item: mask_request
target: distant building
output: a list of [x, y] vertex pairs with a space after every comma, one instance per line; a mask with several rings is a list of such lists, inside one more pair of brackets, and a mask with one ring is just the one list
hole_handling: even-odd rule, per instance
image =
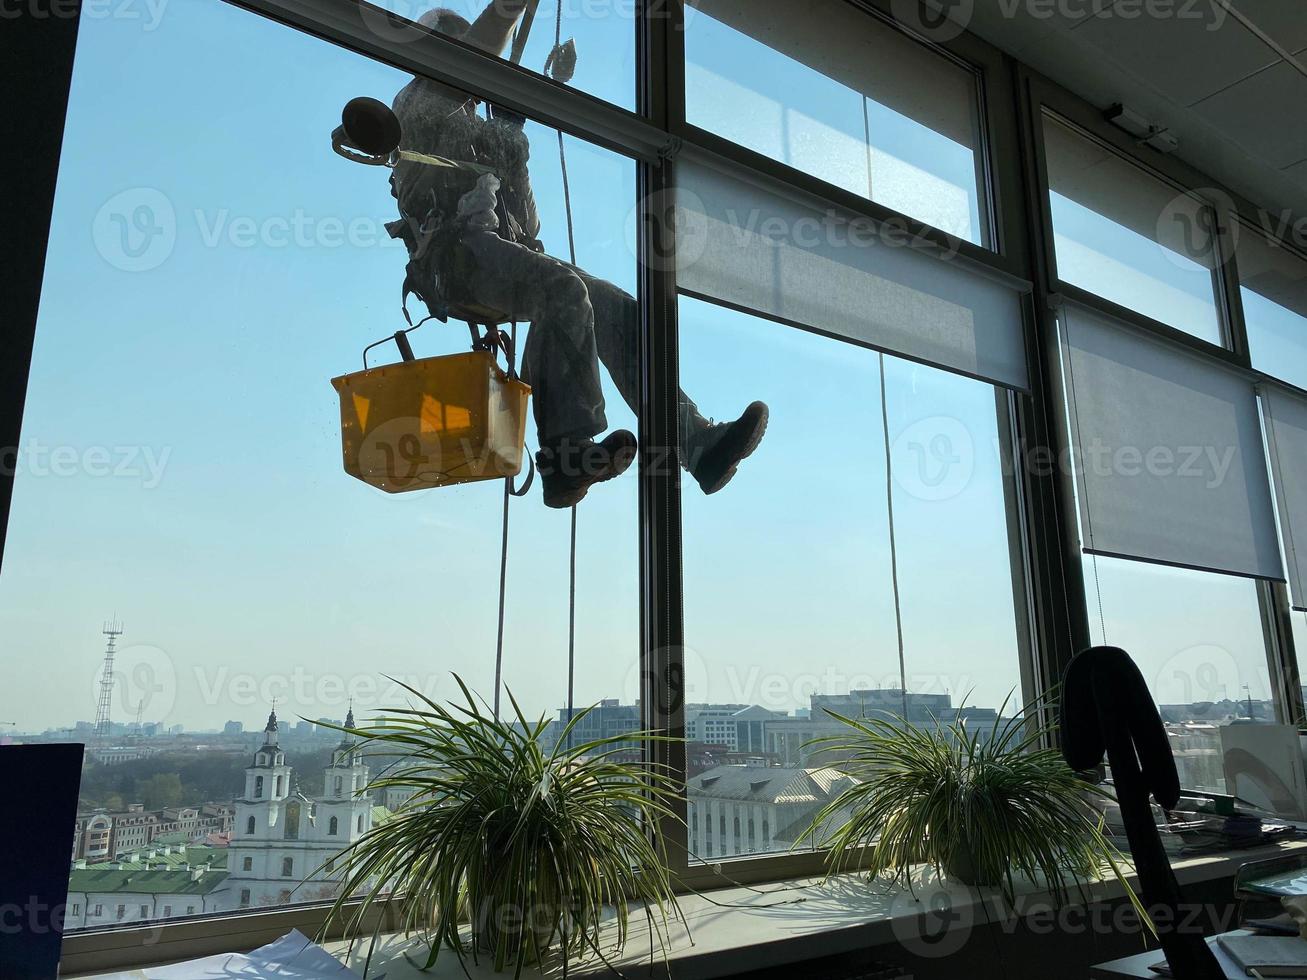
[[162, 843], [164, 838], [173, 837], [167, 843], [189, 843], [210, 834], [230, 833], [235, 809], [227, 803], [206, 803], [198, 806], [166, 808], [154, 811], [146, 811], [143, 804], [137, 803], [122, 811], [97, 810], [78, 815], [74, 829], [73, 860], [83, 859], [92, 864], [110, 860], [124, 853]]
[[[296, 792], [292, 784], [292, 770], [279, 743], [278, 723], [274, 711], [269, 717], [262, 744], [246, 772], [244, 795], [235, 801], [235, 823], [228, 851], [229, 884], [235, 907], [241, 908], [334, 899], [342, 876], [333, 863], [340, 850], [370, 830], [376, 813], [365, 792], [369, 773], [355, 742], [349, 737], [340, 742], [324, 772], [323, 795], [313, 800]], [[352, 711], [345, 723], [353, 728]]]
[[706, 704], [686, 706], [686, 739], [722, 747], [732, 752], [755, 752], [762, 753], [770, 751], [766, 737], [766, 722], [788, 716], [782, 712], [769, 710], [756, 705], [720, 705]]
[[790, 850], [810, 824], [817, 812], [856, 781], [832, 768], [805, 768], [732, 765], [716, 767], [688, 780], [688, 838], [692, 854], [704, 860]]
[[111, 766], [147, 758], [157, 753], [157, 749], [138, 744], [131, 745], [97, 748], [92, 748], [87, 751], [91, 761], [100, 765]]
[[225, 723], [223, 729], [223, 734], [230, 736], [238, 736], [244, 733], [244, 727], [242, 722], [237, 720], [230, 720]]
[[[610, 738], [616, 738], [644, 730], [640, 704], [624, 705], [616, 699], [604, 699], [579, 718], [571, 734], [572, 744], [578, 744]], [[550, 734], [552, 738], [558, 738], [569, 719], [568, 708], [558, 708], [558, 725], [551, 727]], [[642, 751], [641, 747], [634, 739], [628, 745], [634, 754]], [[573, 717], [580, 716], [587, 706], [579, 706], [574, 709]], [[622, 748], [621, 743], [615, 743], [611, 748]]]
[[171, 870], [142, 870], [105, 867], [93, 868], [74, 868], [70, 874], [65, 920], [65, 929], [79, 929], [182, 917], [222, 911], [232, 907], [227, 900], [227, 872], [200, 867]]

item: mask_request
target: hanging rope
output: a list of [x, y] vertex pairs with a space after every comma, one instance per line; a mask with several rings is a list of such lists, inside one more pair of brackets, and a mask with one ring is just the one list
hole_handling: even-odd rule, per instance
[[886, 492], [891, 571], [898, 653], [902, 691], [903, 718], [907, 722], [908, 708], [904, 642], [898, 576], [894, 511], [893, 506], [891, 445], [889, 437], [885, 369], [885, 354], [878, 354], [880, 379], [880, 395], [884, 452], [886, 468]]
[[[496, 718], [500, 716], [509, 528], [509, 497], [524, 495], [529, 488], [531, 479], [519, 491], [513, 488], [513, 478], [505, 478], [503, 498], [498, 617], [495, 670], [494, 713]], [[567, 701], [567, 721], [571, 721], [574, 711], [576, 596], [577, 509], [574, 504], [571, 509], [569, 558], [569, 615]], [[564, 137], [559, 129], [557, 135], [564, 200], [570, 264], [576, 266], [575, 231]], [[555, 20], [555, 44], [544, 69], [562, 82], [570, 79], [571, 67], [564, 67], [562, 36], [562, 0], [558, 1]], [[514, 38], [512, 59], [515, 63], [520, 60], [538, 1], [531, 4]], [[516, 351], [516, 321], [513, 321], [510, 350]], [[516, 376], [512, 355], [509, 356], [510, 376]]]
[[[567, 701], [567, 720], [571, 722], [574, 712], [576, 598], [577, 508], [574, 504], [571, 509], [569, 563], [569, 615]], [[566, 220], [570, 263], [574, 268], [577, 263], [573, 215], [564, 135], [561, 129], [556, 131], [557, 135]], [[555, 44], [546, 64], [546, 71], [553, 69], [553, 77], [559, 78], [560, 56], [563, 51], [561, 35], [562, 27], [562, 0], [556, 3], [555, 30]], [[568, 733], [568, 748], [572, 743], [572, 732]]]

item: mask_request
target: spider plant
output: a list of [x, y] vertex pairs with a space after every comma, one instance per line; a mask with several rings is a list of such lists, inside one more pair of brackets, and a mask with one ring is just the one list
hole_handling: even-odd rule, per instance
[[[1104, 818], [1093, 798], [1109, 795], [1075, 775], [1057, 750], [1041, 747], [1051, 728], [1038, 724], [1040, 701], [1027, 706], [1021, 713], [1004, 719], [1005, 701], [993, 725], [973, 730], [959, 716], [949, 723], [911, 724], [897, 716], [853, 719], [827, 711], [848, 730], [809, 742], [840, 762], [831, 763], [857, 781], [818, 812], [801, 839], [828, 843], [828, 866], [832, 872], [847, 869], [855, 859], [871, 876], [887, 875], [892, 882], [911, 885], [914, 866], [925, 865], [965, 884], [999, 886], [1008, 902], [1014, 903], [1014, 877], [1043, 878], [1057, 902], [1066, 900], [1068, 878], [1079, 886], [1088, 879], [1114, 875], [1123, 885], [1142, 922], [1149, 921], [1122, 871], [1124, 858], [1104, 835]], [[828, 833], [829, 823], [841, 821]]]
[[[360, 748], [396, 759], [369, 783], [368, 789], [402, 788], [416, 794], [389, 818], [337, 855], [334, 865], [343, 869], [342, 888], [326, 922], [345, 920], [345, 933], [357, 936], [369, 908], [380, 899], [396, 902], [403, 933], [424, 935], [429, 945], [424, 970], [433, 967], [442, 948], [452, 949], [460, 961], [486, 953], [497, 971], [539, 963], [551, 952], [561, 954], [565, 975], [570, 959], [600, 949], [602, 923], [605, 941], [620, 950], [628, 938], [629, 900], [642, 903], [653, 942], [664, 947], [670, 910], [679, 918], [659, 829], [662, 819], [674, 816], [668, 800], [677, 788], [667, 773], [650, 764], [622, 762], [619, 757], [632, 746], [666, 739], [647, 731], [571, 744], [574, 729], [592, 709], [581, 710], [565, 724], [554, 747], [546, 748], [547, 718], [529, 722], [510, 692], [513, 720], [495, 718], [455, 674], [464, 701], [440, 704], [405, 684], [414, 700], [354, 729], [335, 726], [361, 739]], [[361, 893], [361, 902], [347, 912], [345, 904]]]

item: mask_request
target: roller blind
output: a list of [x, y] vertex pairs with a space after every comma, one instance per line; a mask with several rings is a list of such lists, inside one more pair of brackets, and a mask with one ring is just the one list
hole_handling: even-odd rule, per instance
[[1216, 264], [1211, 249], [1211, 217], [1208, 209], [1197, 197], [1188, 196], [1076, 132], [1053, 117], [1044, 115], [1044, 146], [1049, 189], [1128, 229], [1210, 269]]
[[1278, 385], [1267, 382], [1261, 388], [1268, 446], [1293, 609], [1307, 610], [1307, 398]]
[[1022, 328], [1021, 299], [1029, 285], [995, 274], [958, 254], [944, 252], [897, 229], [880, 228], [869, 220], [830, 208], [819, 200], [780, 185], [728, 174], [707, 162], [685, 158], [677, 164], [678, 204], [677, 279], [683, 291], [783, 322], [797, 324], [881, 350], [1016, 389], [1028, 387]]
[[[944, 135], [965, 147], [976, 148], [979, 144], [976, 116], [976, 80], [974, 74], [845, 0], [711, 0], [690, 0], [686, 15], [686, 30], [694, 31], [694, 17], [706, 15], [842, 85]], [[747, 68], [734, 67], [725, 58], [706, 67], [725, 77], [748, 81]]]
[[1087, 551], [1173, 565], [1266, 578], [1283, 579], [1254, 382], [1244, 371], [1150, 335], [1070, 302], [1062, 307], [1063, 349], [1082, 533]]

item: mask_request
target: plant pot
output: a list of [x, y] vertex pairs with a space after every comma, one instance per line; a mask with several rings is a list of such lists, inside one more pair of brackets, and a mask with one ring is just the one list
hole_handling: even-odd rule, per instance
[[[536, 950], [542, 955], [546, 952], [554, 935], [552, 927], [557, 913], [550, 907], [537, 905], [519, 911], [498, 905], [503, 896], [473, 898], [471, 906], [479, 940], [478, 953], [493, 954], [500, 939], [505, 939], [508, 950], [516, 950], [524, 933], [533, 932]], [[528, 941], [525, 953], [529, 963], [531, 945]], [[510, 954], [508, 965], [516, 965], [516, 957]]]
[[943, 869], [948, 878], [968, 886], [998, 886], [1000, 879], [984, 880], [987, 876], [982, 875], [979, 870], [972, 849], [964, 844], [959, 844], [952, 849], [943, 864]]

